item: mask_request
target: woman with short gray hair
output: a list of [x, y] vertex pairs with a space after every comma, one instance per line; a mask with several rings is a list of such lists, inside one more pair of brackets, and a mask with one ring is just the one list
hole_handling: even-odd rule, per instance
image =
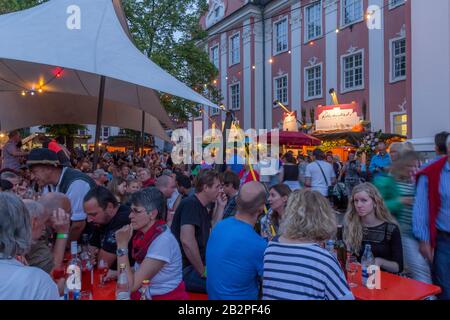
[[58, 300], [59, 296], [57, 287], [49, 275], [40, 269], [33, 267], [26, 266], [18, 261], [16, 257], [25, 255], [29, 249], [32, 237], [31, 224], [29, 212], [24, 204], [17, 196], [7, 193], [0, 193], [0, 300]]
[[[129, 283], [132, 291], [132, 299], [139, 299], [138, 291], [144, 280], [150, 280], [149, 290], [153, 300], [187, 300], [188, 298], [182, 278], [182, 259], [179, 244], [162, 218], [165, 210], [165, 197], [155, 186], [142, 190], [131, 195], [131, 202], [130, 225], [125, 226], [116, 232], [118, 264], [125, 264], [127, 267]], [[130, 240], [132, 240], [132, 256], [135, 261], [134, 269], [130, 268], [127, 250]], [[137, 231], [132, 238], [133, 230]]]

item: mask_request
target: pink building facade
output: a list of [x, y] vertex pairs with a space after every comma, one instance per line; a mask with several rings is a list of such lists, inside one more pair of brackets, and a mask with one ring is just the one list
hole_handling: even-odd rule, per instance
[[[424, 102], [414, 105], [414, 94], [427, 81], [411, 71], [421, 69], [422, 60], [416, 57], [423, 54], [420, 43], [429, 41], [414, 19], [423, 20], [443, 28], [448, 50], [449, 23], [432, 19], [433, 12], [449, 15], [449, 5], [447, 0], [436, 0], [437, 7], [430, 6], [425, 10], [420, 0], [281, 0], [209, 0], [210, 9], [200, 22], [210, 36], [203, 44], [220, 73], [215, 81], [223, 97], [222, 103], [228, 108], [234, 110], [241, 128], [279, 128], [283, 117], [283, 110], [272, 102], [278, 99], [291, 110], [297, 112], [297, 118], [310, 123], [312, 114], [318, 105], [330, 105], [332, 101], [329, 91], [334, 89], [341, 104], [357, 102], [374, 130], [402, 134], [412, 138], [431, 137], [436, 131], [450, 129], [450, 115], [448, 104], [443, 107], [444, 119], [438, 127], [420, 128], [430, 124], [423, 124], [417, 116], [423, 117]], [[225, 116], [223, 112], [208, 110], [208, 114], [188, 124], [189, 128], [206, 131], [215, 122], [218, 128]], [[448, 66], [449, 60], [444, 51], [442, 58]], [[441, 86], [450, 86], [448, 82]]]

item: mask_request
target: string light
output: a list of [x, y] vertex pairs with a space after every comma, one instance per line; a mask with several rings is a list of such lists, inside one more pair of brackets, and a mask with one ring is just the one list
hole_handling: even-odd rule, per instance
[[341, 32], [340, 31], [338, 28], [334, 31], [337, 33]]
[[288, 54], [291, 54], [291, 50], [290, 51], [289, 49]]
[[312, 46], [316, 43], [314, 41], [310, 41], [309, 44], [311, 46]]
[[33, 96], [36, 94], [34, 93], [36, 92], [32, 91], [29, 93]]
[[26, 96], [26, 92], [24, 91], [22, 91], [21, 94], [22, 96]]
[[256, 68], [255, 64], [254, 66], [253, 64], [252, 69], [255, 70]]
[[217, 80], [214, 80], [213, 83], [216, 84], [217, 84]]
[[42, 93], [43, 91], [42, 87], [41, 89], [40, 87], [38, 90], [39, 93]]
[[271, 64], [273, 63], [273, 59], [271, 57], [269, 60], [270, 65]]

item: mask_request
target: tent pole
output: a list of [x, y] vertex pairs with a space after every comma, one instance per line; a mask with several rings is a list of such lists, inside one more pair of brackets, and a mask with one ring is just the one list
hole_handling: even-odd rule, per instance
[[141, 139], [141, 155], [142, 157], [144, 153], [145, 137], [145, 112], [143, 109], [142, 114], [142, 122]]
[[98, 104], [97, 115], [97, 119], [95, 137], [94, 151], [93, 170], [94, 172], [97, 168], [97, 166], [99, 159], [99, 154], [100, 150], [99, 145], [100, 133], [102, 121], [103, 108], [104, 102], [105, 84], [105, 80], [106, 80], [105, 76], [101, 76], [100, 87]]

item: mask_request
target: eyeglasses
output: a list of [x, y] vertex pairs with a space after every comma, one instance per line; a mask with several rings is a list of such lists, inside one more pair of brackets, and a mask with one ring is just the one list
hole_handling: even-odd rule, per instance
[[140, 209], [140, 210], [134, 207], [131, 207], [131, 212], [136, 214], [140, 214], [146, 212], [146, 210], [144, 209]]

